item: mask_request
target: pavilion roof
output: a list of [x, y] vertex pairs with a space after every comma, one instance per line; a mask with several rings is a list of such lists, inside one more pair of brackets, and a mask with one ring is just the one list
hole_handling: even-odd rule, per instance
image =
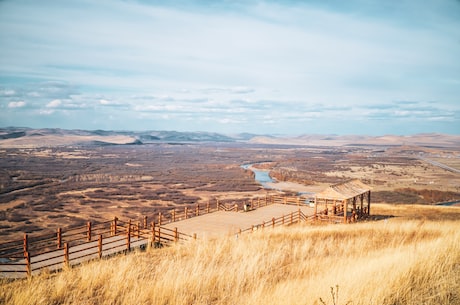
[[316, 194], [315, 197], [318, 199], [343, 200], [351, 199], [367, 192], [371, 190], [371, 188], [357, 179], [351, 180], [346, 182], [333, 185], [330, 186], [324, 190]]

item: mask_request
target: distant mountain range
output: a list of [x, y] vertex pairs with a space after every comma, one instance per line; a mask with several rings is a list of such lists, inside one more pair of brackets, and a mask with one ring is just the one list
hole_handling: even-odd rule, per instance
[[304, 135], [292, 137], [286, 136], [260, 135], [245, 133], [230, 136], [217, 133], [205, 132], [150, 131], [127, 131], [93, 130], [70, 130], [54, 128], [38, 129], [15, 127], [0, 128], [0, 147], [6, 148], [8, 147], [25, 148], [74, 145], [137, 145], [166, 142], [171, 143], [204, 142], [240, 142], [254, 144], [279, 145], [331, 146], [359, 146], [366, 145], [389, 146], [414, 145], [428, 147], [432, 146], [441, 147], [460, 147], [460, 135], [450, 135], [433, 133], [404, 136], [387, 135], [383, 136], [323, 135]]

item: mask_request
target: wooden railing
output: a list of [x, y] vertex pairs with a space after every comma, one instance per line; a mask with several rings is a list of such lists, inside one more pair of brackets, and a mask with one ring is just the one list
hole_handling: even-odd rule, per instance
[[[76, 265], [92, 259], [99, 259], [122, 252], [127, 252], [134, 248], [159, 247], [173, 243], [196, 238], [195, 234], [191, 236], [180, 232], [176, 229], [168, 229], [162, 225], [218, 211], [238, 212], [250, 209], [255, 209], [274, 204], [303, 205], [303, 200], [299, 197], [269, 196], [244, 199], [209, 202], [201, 205], [187, 206], [182, 209], [173, 209], [168, 212], [159, 213], [149, 218], [145, 216], [139, 221], [124, 221], [115, 217], [112, 220], [98, 223], [89, 222], [83, 226], [71, 228], [58, 229], [54, 232], [31, 236], [24, 234], [23, 240], [0, 243], [0, 277], [19, 278], [36, 274], [44, 270], [55, 271], [70, 266]], [[332, 222], [342, 222], [343, 216], [329, 216], [322, 212], [315, 216], [306, 216], [299, 207], [298, 211], [254, 225], [239, 232], [252, 232], [260, 228], [288, 225], [301, 222], [325, 221]]]
[[298, 211], [289, 213], [289, 214], [281, 216], [277, 218], [273, 218], [268, 221], [264, 221], [261, 223], [253, 225], [249, 228], [243, 230], [239, 229], [239, 234], [244, 233], [258, 231], [256, 230], [267, 228], [274, 228], [278, 226], [287, 226], [302, 222], [315, 222], [315, 215], [307, 216], [299, 209]]
[[252, 209], [254, 209], [274, 204], [284, 204], [295, 205], [299, 206], [303, 204], [303, 199], [297, 196], [289, 197], [288, 196], [272, 195], [268, 196], [263, 197], [257, 197], [249, 199], [245, 199], [235, 200], [229, 203], [218, 203], [218, 210], [225, 211], [234, 211], [236, 212], [243, 211], [244, 205], [248, 205]]
[[[285, 199], [278, 199], [285, 197], [277, 196], [266, 196], [264, 197], [255, 197], [247, 199], [238, 199], [216, 200], [213, 202], [209, 201], [205, 204], [198, 204], [191, 206], [186, 206], [180, 209], [176, 208], [166, 212], [160, 212], [155, 217], [156, 223], [162, 225], [168, 223], [179, 221], [190, 218], [218, 211], [237, 212], [243, 211], [246, 204], [254, 208], [258, 208], [280, 202], [285, 204]], [[292, 199], [289, 203], [293, 202]]]
[[118, 253], [129, 251], [134, 248], [144, 248], [150, 246], [157, 247], [193, 238], [192, 236], [179, 232], [177, 228], [173, 230], [162, 227], [152, 222], [149, 227], [128, 221], [126, 222], [115, 218], [111, 221], [95, 224], [89, 223], [82, 227], [63, 229], [59, 228], [55, 233], [51, 233], [32, 236], [25, 234], [22, 241], [14, 241], [0, 244], [0, 273], [2, 277], [11, 278], [20, 278], [36, 274], [44, 270], [56, 271], [69, 266], [77, 265], [89, 260], [98, 259]]

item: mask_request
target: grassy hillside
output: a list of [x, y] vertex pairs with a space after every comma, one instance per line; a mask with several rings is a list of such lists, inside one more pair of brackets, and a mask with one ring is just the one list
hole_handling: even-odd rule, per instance
[[452, 207], [394, 206], [382, 205], [374, 207], [373, 212], [380, 215], [405, 215], [380, 221], [346, 225], [314, 226], [300, 225], [286, 228], [268, 229], [253, 234], [215, 240], [201, 240], [168, 248], [148, 250], [88, 264], [53, 275], [47, 274], [27, 280], [0, 284], [0, 304], [233, 304], [332, 304], [331, 287], [339, 294], [335, 305], [352, 304], [460, 304], [460, 208]]

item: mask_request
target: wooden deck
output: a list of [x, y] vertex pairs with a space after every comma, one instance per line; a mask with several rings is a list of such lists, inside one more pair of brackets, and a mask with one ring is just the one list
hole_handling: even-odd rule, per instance
[[[71, 241], [67, 247], [36, 254], [30, 257], [28, 263], [25, 258], [9, 259], [0, 258], [0, 278], [20, 278], [38, 274], [43, 270], [56, 271], [61, 269], [66, 265], [73, 266], [89, 260], [110, 256], [134, 248], [145, 246], [151, 241], [161, 243], [165, 243], [187, 239], [194, 237], [201, 239], [214, 238], [221, 236], [229, 236], [237, 234], [241, 231], [248, 231], [254, 226], [267, 226], [287, 224], [300, 221], [300, 214], [307, 218], [314, 215], [314, 209], [305, 204], [301, 205], [283, 204], [276, 203], [243, 212], [241, 208], [238, 212], [232, 211], [217, 211], [190, 218], [163, 224], [153, 229], [149, 228], [135, 230], [130, 222], [128, 227], [120, 227], [117, 235], [102, 238], [101, 234], [98, 240], [94, 240], [75, 245]], [[130, 228], [127, 235], [126, 228]], [[271, 220], [276, 219], [276, 223]]]
[[166, 224], [162, 226], [171, 229], [177, 228], [179, 232], [191, 235], [196, 234], [197, 238], [214, 238], [214, 237], [237, 234], [240, 230], [250, 229], [252, 225], [259, 225], [264, 222], [268, 225], [272, 218], [278, 218], [284, 216], [288, 217], [292, 213], [298, 212], [300, 208], [302, 213], [308, 217], [314, 214], [314, 209], [306, 205], [296, 206], [297, 205], [274, 204], [268, 206], [262, 207], [246, 212], [231, 212], [219, 211], [188, 219], [172, 223]]

